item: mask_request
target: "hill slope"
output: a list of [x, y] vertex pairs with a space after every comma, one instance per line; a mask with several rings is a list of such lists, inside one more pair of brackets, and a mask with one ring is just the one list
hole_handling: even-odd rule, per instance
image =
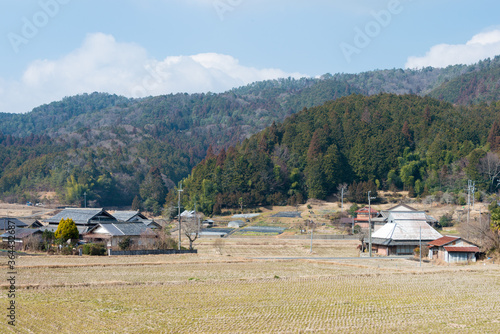
[[[181, 94], [135, 99], [100, 93], [83, 94], [41, 106], [26, 114], [0, 114], [0, 156], [4, 157], [0, 174], [1, 199], [13, 201], [35, 200], [39, 191], [57, 191], [66, 202], [79, 203], [85, 191], [96, 205], [119, 205], [130, 204], [136, 195], [144, 202], [149, 198], [140, 196], [140, 189], [150, 174], [160, 175], [160, 184], [170, 189], [207, 155], [207, 151], [218, 152], [247, 138], [275, 122], [280, 122], [303, 109], [353, 94], [373, 95], [382, 92], [402, 94], [438, 95], [455, 103], [489, 101], [497, 97], [494, 83], [500, 62], [499, 57], [470, 66], [451, 66], [445, 69], [428, 68], [418, 71], [396, 69], [370, 72], [353, 75], [347, 74], [325, 75], [320, 78], [284, 79], [259, 82], [219, 94]], [[468, 82], [470, 76], [490, 83], [484, 95], [478, 89], [468, 98], [453, 99], [455, 93], [448, 93], [455, 82]], [[385, 167], [379, 166], [380, 171], [366, 175], [382, 178]], [[163, 200], [149, 202], [149, 207], [162, 204]]]

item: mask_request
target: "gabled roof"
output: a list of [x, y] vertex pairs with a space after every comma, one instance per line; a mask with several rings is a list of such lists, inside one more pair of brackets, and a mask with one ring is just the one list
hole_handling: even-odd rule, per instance
[[10, 236], [14, 236], [16, 240], [17, 239], [22, 239], [36, 233], [41, 233], [43, 232], [38, 229], [24, 228], [16, 228], [15, 230], [15, 234], [12, 234], [8, 232], [4, 233], [0, 235], [1, 238], [7, 238]]
[[66, 208], [54, 216], [47, 219], [46, 221], [51, 224], [58, 224], [62, 219], [66, 219], [70, 218], [74, 221], [76, 225], [91, 225], [96, 224], [100, 222], [113, 222], [117, 219], [101, 208]]
[[434, 240], [441, 237], [441, 234], [424, 221], [400, 221], [395, 223], [388, 223], [383, 226], [378, 230], [372, 234], [372, 238], [394, 240]]
[[20, 218], [20, 219], [23, 223], [27, 224], [27, 227], [32, 228], [38, 228], [43, 226], [43, 225], [38, 219], [30, 218]]
[[434, 246], [442, 246], [458, 240], [461, 238], [459, 237], [448, 236], [444, 236], [442, 237], [437, 239], [429, 242], [428, 244]]
[[148, 231], [148, 227], [144, 223], [140, 222], [135, 222], [131, 223], [101, 223], [92, 228], [89, 233], [99, 234], [95, 232], [99, 231], [112, 236], [139, 236], [143, 234]]
[[464, 252], [468, 253], [475, 252], [473, 253], [479, 252], [479, 248], [475, 246], [461, 246], [463, 247], [455, 246], [444, 246], [445, 250], [449, 252]]
[[29, 226], [17, 218], [9, 218], [3, 217], [1, 218], [0, 219], [0, 230], [5, 230], [9, 229], [9, 225], [12, 226], [12, 222], [15, 226], [15, 227], [19, 227], [21, 228]]
[[134, 218], [138, 218], [143, 220], [147, 220], [148, 218], [146, 217], [138, 211], [116, 211], [111, 215], [117, 219], [117, 220], [126, 222], [130, 221]]
[[384, 211], [418, 211], [418, 210], [408, 205], [401, 203]]
[[393, 211], [391, 212], [390, 212], [388, 217], [390, 222], [393, 221], [415, 221], [413, 222], [422, 221], [426, 221], [426, 216], [424, 212], [420, 211], [413, 211], [409, 212], [399, 211]]

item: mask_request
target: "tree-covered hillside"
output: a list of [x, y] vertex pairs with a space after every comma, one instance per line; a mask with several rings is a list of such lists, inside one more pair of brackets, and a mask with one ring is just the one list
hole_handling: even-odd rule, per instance
[[[63, 202], [81, 204], [85, 192], [92, 205], [130, 205], [133, 199], [150, 209], [162, 207], [164, 200], [153, 200], [157, 195], [145, 196], [144, 183], [153, 175], [161, 186], [170, 189], [209, 154], [232, 151], [231, 147], [264, 129], [274, 122], [280, 122], [302, 110], [353, 94], [374, 95], [384, 92], [399, 94], [435, 94], [454, 103], [490, 102], [497, 99], [496, 78], [500, 62], [499, 57], [470, 66], [451, 66], [444, 69], [402, 70], [398, 69], [375, 71], [358, 74], [326, 74], [320, 78], [284, 79], [259, 82], [218, 94], [175, 94], [139, 99], [133, 99], [102, 93], [82, 94], [38, 107], [26, 114], [0, 114], [0, 156], [4, 157], [0, 171], [0, 199], [11, 201], [38, 200], [40, 191], [56, 191]], [[329, 144], [319, 143], [319, 148], [312, 148], [311, 152], [321, 149], [327, 158], [351, 161], [368, 159], [361, 148], [365, 143], [362, 130], [359, 136], [352, 132], [347, 145], [335, 142], [338, 152]], [[395, 157], [361, 166], [354, 164], [338, 180], [384, 180], [387, 167], [393, 165]], [[413, 153], [415, 143], [411, 139], [412, 131], [421, 120], [416, 116], [408, 119], [407, 134], [389, 145], [395, 151], [408, 144]], [[299, 196], [312, 196], [308, 189], [313, 189], [312, 181], [301, 180], [304, 184], [296, 183], [292, 190]], [[295, 154], [303, 154], [310, 146], [301, 134], [287, 134], [297, 141]], [[370, 119], [371, 131], [383, 131], [385, 136], [396, 133], [396, 128], [388, 128], [376, 119]], [[319, 164], [312, 164], [304, 171], [305, 162], [298, 159], [298, 164], [292, 168], [304, 172], [318, 173]], [[452, 88], [455, 82], [465, 82], [467, 88], [461, 89], [458, 96]], [[317, 198], [331, 192], [331, 186], [319, 187]], [[280, 185], [274, 193], [286, 188], [283, 197], [289, 198], [287, 185]], [[483, 82], [486, 89], [471, 89], [475, 82]], [[371, 146], [378, 147], [387, 137], [381, 137]], [[397, 141], [404, 139], [409, 142], [402, 144]], [[292, 180], [298, 179], [299, 174], [294, 174]], [[308, 138], [313, 140], [314, 130]], [[359, 126], [352, 120], [354, 129]], [[282, 153], [289, 154], [290, 148]]]
[[341, 98], [318, 107], [306, 109], [290, 117], [281, 124], [275, 124], [233, 148], [215, 155], [209, 155], [197, 166], [185, 181], [185, 193], [192, 202], [197, 201], [206, 213], [218, 212], [222, 207], [238, 207], [242, 202], [248, 206], [302, 202], [309, 198], [323, 199], [337, 192], [337, 187], [344, 183], [350, 184], [353, 196], [360, 184], [363, 189], [410, 189], [416, 196], [436, 190], [454, 190], [463, 187], [468, 177], [477, 180], [480, 187], [487, 189], [487, 173], [479, 166], [489, 147], [488, 138], [494, 122], [500, 115], [500, 104], [483, 105], [470, 107], [455, 107], [450, 104], [432, 99], [408, 95], [379, 94], [374, 96], [353, 95]]

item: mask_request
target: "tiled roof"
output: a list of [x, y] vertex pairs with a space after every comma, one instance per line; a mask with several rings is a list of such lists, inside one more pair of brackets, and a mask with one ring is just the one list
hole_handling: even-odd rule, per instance
[[389, 213], [389, 219], [392, 217], [393, 220], [403, 220], [422, 221], [426, 221], [426, 216], [424, 212], [417, 212], [419, 211], [411, 212], [412, 211], [404, 212], [399, 211], [394, 211]]
[[[35, 233], [40, 233], [42, 232], [38, 229], [24, 228], [17, 228], [15, 229], [15, 233], [14, 235], [16, 239], [22, 239], [31, 235]], [[0, 235], [0, 237], [4, 238], [8, 238], [8, 237], [13, 235], [12, 233], [7, 232]]]
[[14, 223], [16, 227], [27, 227], [28, 225], [16, 218], [0, 218], [0, 230], [7, 230], [9, 227], [9, 225], [8, 220], [11, 224]]
[[441, 237], [441, 234], [424, 221], [419, 221], [415, 222], [411, 221], [400, 221], [396, 223], [388, 223], [383, 226], [378, 230], [372, 234], [372, 238], [388, 239], [395, 240], [434, 240]]
[[460, 237], [444, 236], [440, 238], [429, 242], [429, 245], [438, 246], [442, 246], [452, 242], [460, 239]]
[[419, 211], [414, 208], [405, 204], [401, 203], [397, 205], [386, 210], [384, 211]]
[[462, 247], [448, 246], [444, 246], [445, 250], [449, 252], [468, 252], [466, 253], [475, 252], [479, 252], [479, 248], [475, 246]]
[[[141, 235], [147, 231], [148, 227], [144, 223], [140, 222], [133, 223], [102, 223], [98, 225], [108, 232], [106, 233], [113, 236], [137, 236]], [[99, 228], [97, 227], [92, 230], [94, 232]]]
[[124, 221], [126, 222], [130, 220], [136, 216], [141, 219], [148, 219], [138, 211], [116, 211], [111, 215], [114, 217], [118, 220], [120, 221]]
[[[49, 223], [54, 224], [58, 224], [62, 219], [66, 219], [70, 218], [74, 221], [76, 225], [86, 225], [91, 223], [91, 219], [95, 221], [92, 223], [97, 223], [101, 220], [112, 221], [116, 221], [116, 219], [104, 210], [101, 208], [67, 208], [45, 221]], [[101, 218], [96, 216], [105, 216]]]

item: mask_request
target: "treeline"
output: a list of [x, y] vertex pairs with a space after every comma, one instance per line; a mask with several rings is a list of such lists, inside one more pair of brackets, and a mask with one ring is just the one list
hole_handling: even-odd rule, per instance
[[217, 213], [221, 208], [247, 206], [302, 203], [309, 198], [324, 199], [336, 193], [339, 185], [345, 183], [350, 184], [352, 189], [364, 189], [362, 197], [366, 198], [365, 189], [400, 189], [411, 190], [415, 196], [439, 190], [453, 190], [462, 189], [468, 177], [475, 180], [480, 188], [492, 191], [491, 185], [496, 186], [481, 169], [481, 162], [491, 148], [487, 138], [500, 138], [495, 121], [499, 116], [500, 104], [459, 107], [432, 99], [408, 95], [379, 94], [371, 97], [354, 95], [329, 102], [322, 106], [304, 110], [290, 117], [281, 124], [275, 124], [226, 152], [222, 150], [218, 155], [210, 154], [196, 167], [185, 181], [185, 194], [192, 205], [196, 200], [206, 214]]

